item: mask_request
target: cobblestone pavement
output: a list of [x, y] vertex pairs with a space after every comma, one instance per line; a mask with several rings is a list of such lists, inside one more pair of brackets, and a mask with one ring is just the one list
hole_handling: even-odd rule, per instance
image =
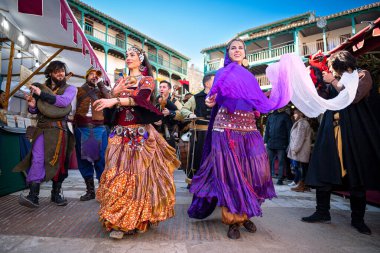
[[380, 209], [372, 206], [367, 206], [366, 221], [373, 231], [373, 235], [367, 236], [357, 233], [350, 225], [350, 212], [349, 201], [338, 196], [332, 196], [331, 204], [332, 224], [308, 224], [300, 221], [300, 217], [309, 215], [315, 211], [315, 192], [300, 193], [292, 192], [289, 186], [275, 186], [278, 197], [263, 204], [263, 217], [252, 218], [259, 230], [253, 235], [241, 229], [242, 238], [235, 241], [227, 238], [226, 233], [228, 227], [220, 222], [221, 216], [219, 208], [209, 217], [202, 221], [188, 218], [187, 211], [192, 197], [186, 188], [183, 171], [175, 171], [175, 180], [177, 191], [176, 216], [145, 233], [126, 237], [122, 240], [116, 241], [109, 239], [108, 235], [100, 225], [97, 214], [99, 204], [95, 201], [79, 202], [79, 196], [85, 192], [85, 186], [79, 171], [71, 170], [69, 178], [63, 183], [64, 195], [70, 201], [66, 207], [58, 207], [50, 203], [49, 199], [51, 187], [51, 182], [41, 185], [40, 202], [40, 208], [33, 210], [18, 205], [17, 198], [20, 193], [16, 193], [0, 198], [0, 252], [156, 252], [307, 252], [380, 252]]

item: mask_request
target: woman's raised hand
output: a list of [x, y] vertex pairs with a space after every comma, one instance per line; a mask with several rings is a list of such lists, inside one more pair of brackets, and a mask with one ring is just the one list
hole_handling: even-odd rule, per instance
[[215, 94], [211, 96], [206, 98], [205, 103], [208, 107], [211, 107], [215, 106], [216, 102], [216, 95], [218, 94]]
[[125, 87], [126, 82], [126, 78], [122, 77], [121, 77], [119, 78], [118, 78], [113, 89], [113, 95], [115, 95], [115, 96], [121, 93]]
[[132, 86], [136, 84], [137, 82], [136, 78], [129, 76], [125, 77], [120, 77], [115, 83], [115, 85], [113, 91], [113, 95], [116, 96], [120, 94], [122, 92], [126, 91]]
[[117, 99], [113, 98], [111, 99], [99, 99], [95, 101], [93, 105], [96, 111], [100, 111], [104, 109], [105, 108], [110, 108], [114, 106], [118, 102]]

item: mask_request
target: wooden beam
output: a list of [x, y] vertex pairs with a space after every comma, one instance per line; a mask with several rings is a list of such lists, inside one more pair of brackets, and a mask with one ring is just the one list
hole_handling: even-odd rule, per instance
[[[12, 77], [19, 76], [22, 74], [20, 73], [14, 73], [13, 72]], [[41, 75], [45, 74], [42, 72], [40, 72], [35, 75]], [[0, 76], [5, 77], [8, 75], [2, 74]]]
[[[72, 77], [76, 77], [78, 78], [85, 79], [83, 75], [73, 74]], [[13, 72], [12, 77], [15, 77], [20, 76], [20, 73], [14, 73]], [[40, 73], [36, 73], [35, 75], [44, 75], [44, 72], [38, 72]], [[5, 74], [1, 74], [0, 76], [3, 77], [7, 77], [7, 75]]]
[[6, 42], [11, 41], [7, 38], [0, 38], [0, 42]]
[[85, 77], [81, 75], [74, 74], [71, 76], [83, 79], [85, 79]]
[[33, 40], [30, 42], [33, 44], [37, 44], [43, 46], [48, 46], [56, 48], [64, 49], [66, 50], [78, 52], [82, 52], [82, 48], [78, 48], [66, 46], [45, 42]]
[[44, 67], [53, 59], [60, 53], [65, 49], [61, 48], [58, 50], [43, 63], [26, 79], [22, 82], [17, 85], [18, 86], [14, 88], [10, 94], [10, 96], [6, 98], [7, 101], [11, 95], [12, 97], [18, 90], [34, 76], [39, 73], [40, 70]]
[[6, 111], [8, 107], [8, 100], [9, 102], [11, 84], [12, 74], [13, 65], [14, 51], [15, 51], [14, 48], [15, 45], [13, 41], [11, 43], [10, 56], [8, 66], [7, 79], [6, 83], [5, 96], [5, 100], [3, 106], [3, 107]]
[[[20, 58], [14, 58], [18, 60], [25, 59], [33, 59], [36, 57], [22, 57]], [[5, 61], [6, 60], [10, 60], [10, 58], [6, 58], [4, 59], [0, 59]]]

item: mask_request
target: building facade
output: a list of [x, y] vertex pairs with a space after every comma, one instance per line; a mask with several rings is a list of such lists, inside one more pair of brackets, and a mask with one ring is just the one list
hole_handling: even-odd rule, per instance
[[203, 71], [202, 71], [193, 64], [191, 64], [191, 65], [188, 69], [188, 75], [189, 87], [189, 91], [193, 94], [195, 94], [201, 91], [204, 87], [202, 82], [204, 74]]
[[[295, 53], [303, 57], [304, 61], [307, 61], [307, 56], [316, 53], [319, 49], [325, 54], [365, 27], [368, 23], [377, 19], [380, 15], [380, 2], [371, 4], [330, 15], [321, 17], [317, 17], [314, 12], [309, 12], [261, 26], [255, 27], [239, 33], [235, 36], [245, 41], [247, 48], [247, 58], [249, 62], [251, 72], [254, 73], [262, 89], [265, 90], [271, 87], [269, 82], [265, 75], [265, 70], [268, 64], [278, 61], [281, 55], [288, 53]], [[227, 43], [219, 44], [202, 50], [204, 57], [204, 74], [214, 72], [223, 66], [224, 60], [225, 47]]]
[[67, 0], [70, 7], [85, 33], [87, 38], [95, 50], [97, 56], [107, 72], [111, 80], [116, 80], [120, 72], [127, 73], [127, 67], [125, 61], [125, 53], [128, 48], [132, 46], [136, 46], [145, 50], [153, 69], [154, 77], [157, 80], [168, 80], [174, 85], [180, 85], [179, 80], [187, 79], [188, 73], [187, 65], [190, 59], [186, 56], [175, 50], [120, 22], [84, 3], [78, 0]]

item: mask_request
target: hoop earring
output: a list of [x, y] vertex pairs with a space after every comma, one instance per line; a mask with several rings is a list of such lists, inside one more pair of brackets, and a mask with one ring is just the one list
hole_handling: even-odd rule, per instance
[[144, 72], [146, 69], [146, 67], [141, 64], [139, 67], [139, 70], [140, 72]]
[[242, 64], [244, 67], [248, 67], [249, 65], [249, 63], [247, 59], [245, 59], [247, 58], [243, 59]]

